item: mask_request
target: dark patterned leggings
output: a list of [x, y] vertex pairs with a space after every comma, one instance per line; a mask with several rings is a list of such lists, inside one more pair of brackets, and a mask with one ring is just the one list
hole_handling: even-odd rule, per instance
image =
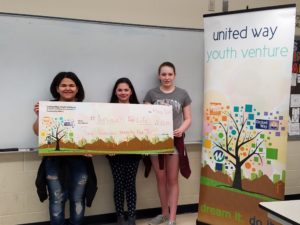
[[128, 210], [128, 216], [133, 217], [135, 216], [136, 204], [136, 178], [139, 162], [139, 161], [114, 160], [109, 160], [113, 176], [114, 184], [114, 200], [117, 216], [124, 215], [124, 200], [126, 195], [127, 208]]

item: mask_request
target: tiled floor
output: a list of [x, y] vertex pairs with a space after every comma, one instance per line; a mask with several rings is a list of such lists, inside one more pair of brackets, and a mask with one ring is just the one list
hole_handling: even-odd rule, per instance
[[[197, 217], [197, 213], [187, 213], [183, 214], [177, 215], [176, 224], [179, 225], [195, 225], [196, 223]], [[137, 220], [137, 221], [136, 225], [147, 225], [147, 222], [150, 220], [148, 219], [144, 219], [140, 220]]]

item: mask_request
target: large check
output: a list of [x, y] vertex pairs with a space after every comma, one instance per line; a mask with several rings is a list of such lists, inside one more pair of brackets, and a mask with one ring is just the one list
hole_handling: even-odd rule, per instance
[[133, 104], [99, 103], [65, 102], [49, 101], [41, 101], [39, 104], [39, 155], [71, 155], [94, 154], [146, 154], [169, 153], [173, 152], [173, 133], [172, 110], [171, 106]]

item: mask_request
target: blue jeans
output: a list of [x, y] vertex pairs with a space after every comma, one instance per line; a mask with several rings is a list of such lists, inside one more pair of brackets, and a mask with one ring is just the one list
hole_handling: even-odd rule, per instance
[[[70, 212], [69, 225], [81, 225], [83, 221], [85, 209], [85, 193], [87, 178], [88, 178], [87, 171], [87, 167], [84, 158], [77, 156], [71, 156], [63, 157], [57, 156], [59, 157], [47, 157], [45, 164], [45, 168], [49, 195], [49, 201], [50, 223], [52, 225], [65, 225], [65, 203], [67, 199], [69, 199], [70, 207]], [[64, 176], [64, 180], [60, 179]]]

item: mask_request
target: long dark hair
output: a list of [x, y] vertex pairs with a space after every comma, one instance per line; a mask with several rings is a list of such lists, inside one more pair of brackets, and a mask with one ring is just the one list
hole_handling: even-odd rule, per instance
[[56, 101], [58, 101], [60, 97], [60, 95], [57, 91], [57, 87], [60, 85], [61, 81], [65, 78], [71, 79], [76, 85], [78, 89], [78, 91], [75, 97], [77, 102], [81, 102], [84, 100], [85, 96], [84, 88], [83, 87], [81, 82], [75, 73], [71, 72], [59, 72], [54, 78], [52, 82], [50, 87], [50, 91], [53, 97]]
[[116, 94], [116, 90], [118, 86], [120, 83], [124, 83], [128, 84], [128, 85], [131, 90], [132, 94], [129, 99], [129, 103], [134, 104], [139, 104], [135, 90], [131, 82], [128, 78], [124, 77], [123, 78], [119, 78], [116, 82], [113, 89], [110, 101], [110, 103], [117, 103], [119, 102], [118, 98]]

